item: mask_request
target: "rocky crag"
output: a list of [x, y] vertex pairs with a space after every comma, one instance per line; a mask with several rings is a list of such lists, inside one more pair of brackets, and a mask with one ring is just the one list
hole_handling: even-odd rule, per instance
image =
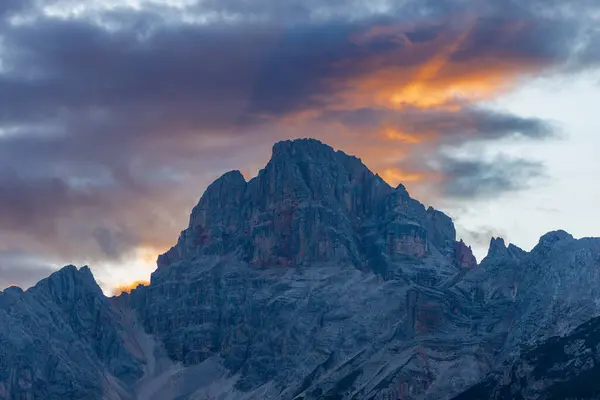
[[143, 375], [142, 363], [134, 357], [122, 334], [124, 330], [120, 313], [116, 311], [95, 281], [90, 270], [86, 267], [79, 269], [73, 266], [67, 266], [43, 280], [25, 292], [15, 286], [0, 292], [0, 399], [123, 399], [133, 398], [130, 394], [132, 385]]
[[[0, 294], [0, 335], [1, 351], [0, 378], [9, 399], [24, 390], [57, 399], [67, 390], [75, 398], [212, 399], [448, 399], [480, 381], [489, 382], [501, 369], [519, 362], [524, 350], [554, 336], [561, 336], [600, 313], [600, 239], [575, 239], [563, 231], [547, 233], [530, 253], [493, 238], [486, 258], [478, 265], [468, 246], [457, 239], [451, 218], [412, 199], [402, 185], [392, 188], [359, 160], [313, 139], [278, 142], [266, 167], [248, 183], [239, 171], [227, 173], [210, 185], [191, 214], [189, 225], [181, 234], [176, 245], [160, 257], [150, 284], [113, 299], [104, 298], [87, 269], [66, 268], [24, 293], [12, 288]], [[48, 284], [64, 275], [80, 277], [64, 287]], [[63, 372], [55, 375], [51, 357], [60, 358]], [[23, 339], [40, 329], [47, 331], [44, 339]], [[79, 351], [73, 352], [71, 343], [78, 341]]]
[[600, 337], [600, 318], [596, 317], [583, 324], [567, 335], [549, 338], [541, 343], [524, 348], [517, 359], [504, 363], [482, 381], [455, 397], [454, 400], [488, 399], [493, 400], [514, 399], [518, 400], [531, 399], [559, 400], [570, 399], [600, 399], [600, 393]]

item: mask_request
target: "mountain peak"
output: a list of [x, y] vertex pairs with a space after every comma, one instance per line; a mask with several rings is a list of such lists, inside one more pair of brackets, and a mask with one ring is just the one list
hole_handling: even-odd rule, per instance
[[241, 171], [237, 170], [232, 170], [225, 173], [218, 178], [215, 182], [239, 183], [246, 183], [245, 177], [243, 175]]
[[477, 261], [475, 257], [472, 252], [471, 246], [467, 246], [461, 238], [459, 242], [455, 242], [455, 264], [463, 269], [471, 269], [477, 267]]
[[[237, 254], [242, 259], [256, 265], [290, 265], [333, 261], [361, 266], [365, 263], [388, 263], [391, 256], [396, 257], [396, 253], [426, 257], [434, 250], [449, 256], [454, 252], [455, 229], [449, 217], [431, 208], [427, 210], [421, 203], [411, 198], [403, 185], [393, 188], [366, 167], [359, 158], [349, 155], [315, 139], [297, 139], [278, 142], [274, 145], [272, 158], [256, 177], [247, 182], [239, 171], [232, 171], [222, 176], [209, 186], [192, 212], [188, 229], [182, 233], [177, 245], [158, 259], [161, 267], [175, 261], [203, 255]], [[460, 264], [476, 265], [469, 248], [456, 248], [460, 254]], [[382, 240], [373, 242], [377, 237]]]
[[403, 192], [404, 193], [408, 194], [408, 192], [405, 186], [401, 183], [396, 186], [395, 191]]
[[374, 175], [362, 162], [360, 158], [348, 154], [340, 150], [336, 150], [331, 146], [313, 138], [301, 138], [299, 139], [286, 140], [275, 143], [273, 147], [271, 161], [269, 164], [273, 164], [274, 160], [282, 159], [296, 162], [300, 161], [313, 162], [317, 164], [328, 163], [341, 163], [348, 166], [365, 170]]
[[532, 251], [538, 253], [542, 253], [544, 254], [548, 252], [553, 248], [558, 245], [562, 243], [566, 243], [575, 239], [573, 236], [567, 232], [563, 230], [555, 230], [547, 233], [540, 237], [539, 241]]
[[527, 254], [525, 251], [511, 243], [507, 246], [504, 239], [500, 237], [492, 237], [490, 241], [488, 252], [486, 258], [495, 257], [503, 257], [507, 256], [519, 259], [520, 258]]
[[500, 237], [494, 238], [496, 237], [492, 237], [490, 241], [490, 243], [487, 255], [488, 257], [491, 256], [500, 255], [504, 254], [507, 250], [507, 248], [504, 239]]
[[50, 277], [55, 276], [68, 276], [77, 277], [77, 279], [81, 279], [88, 282], [96, 282], [90, 269], [87, 265], [78, 268], [74, 265], [70, 264], [63, 267], [57, 271], [50, 275]]
[[567, 232], [563, 230], [554, 230], [556, 231], [551, 231], [545, 234], [540, 237], [540, 243], [545, 242], [555, 242], [563, 240], [570, 240], [575, 238], [572, 235]]
[[322, 151], [335, 152], [335, 150], [330, 146], [324, 143], [319, 140], [311, 138], [302, 138], [298, 139], [285, 140], [277, 142], [273, 146], [273, 156], [278, 156], [283, 154], [287, 154], [301, 152]]
[[79, 297], [83, 293], [93, 293], [101, 297], [102, 291], [88, 266], [84, 266], [78, 269], [75, 265], [67, 265], [36, 284], [33, 289], [39, 290], [54, 298], [64, 301], [72, 301]]

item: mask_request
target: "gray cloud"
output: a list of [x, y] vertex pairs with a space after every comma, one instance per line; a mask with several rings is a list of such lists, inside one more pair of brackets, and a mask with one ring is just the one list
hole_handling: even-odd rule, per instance
[[500, 237], [504, 239], [506, 244], [510, 243], [508, 238], [506, 232], [502, 231], [497, 228], [489, 226], [479, 226], [475, 229], [469, 229], [461, 228], [459, 233], [461, 238], [467, 243], [473, 244], [473, 245], [487, 250], [489, 246], [491, 238], [496, 238]]
[[434, 168], [445, 177], [442, 187], [444, 194], [450, 197], [466, 199], [473, 198], [489, 198], [502, 193], [520, 190], [528, 187], [534, 179], [544, 176], [544, 169], [543, 164], [522, 159], [499, 157], [489, 161], [478, 159], [464, 160], [446, 157]]
[[43, 261], [38, 255], [13, 251], [0, 251], [0, 291], [15, 283], [25, 289], [33, 285], [38, 281], [50, 275], [56, 268], [56, 266]]
[[27, 0], [4, 0], [0, 5], [0, 20], [6, 17], [13, 15], [17, 12], [21, 11], [28, 8], [31, 4], [31, 2]]
[[417, 136], [435, 132], [440, 134], [443, 140], [456, 144], [468, 141], [479, 140], [494, 140], [509, 136], [522, 137], [532, 139], [544, 139], [554, 137], [557, 133], [557, 128], [550, 122], [538, 118], [522, 117], [493, 110], [488, 110], [483, 108], [470, 107], [455, 111], [450, 111], [435, 109], [422, 110], [418, 109], [406, 109], [398, 111], [383, 109], [362, 108], [349, 111], [328, 111], [319, 117], [320, 120], [331, 122], [338, 121], [347, 127], [353, 129], [381, 129], [385, 127], [393, 127], [405, 133]]

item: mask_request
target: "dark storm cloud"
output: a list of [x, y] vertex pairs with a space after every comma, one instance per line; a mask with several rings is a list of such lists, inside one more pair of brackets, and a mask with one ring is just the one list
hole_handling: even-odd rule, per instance
[[[80, 111], [93, 107], [112, 114], [121, 108], [123, 115], [112, 115], [135, 122], [133, 134], [148, 125], [155, 125], [158, 119], [165, 121], [180, 120], [194, 127], [215, 128], [261, 121], [264, 113], [280, 115], [301, 109], [324, 106], [331, 102], [332, 82], [351, 82], [357, 76], [370, 72], [369, 60], [380, 59], [380, 65], [415, 65], [426, 59], [435, 48], [424, 52], [408, 52], [406, 41], [397, 41], [399, 33], [416, 43], [438, 37], [458, 28], [447, 21], [383, 35], [358, 45], [349, 39], [372, 26], [394, 26], [399, 20], [390, 16], [351, 22], [340, 21], [297, 24], [290, 28], [271, 22], [266, 24], [254, 22], [232, 24], [182, 25], [164, 24], [156, 13], [114, 13], [109, 21], [116, 20], [121, 28], [114, 32], [84, 20], [43, 19], [32, 25], [5, 28], [5, 46], [10, 73], [0, 76], [0, 91], [4, 100], [0, 118], [6, 122], [56, 117], [57, 108]], [[511, 9], [506, 15], [478, 18], [463, 43], [450, 57], [458, 63], [491, 56], [517, 58], [527, 62], [548, 62], [565, 59], [572, 50], [572, 38], [577, 27], [572, 20], [536, 19]], [[265, 1], [258, 4], [243, 2], [201, 4], [205, 10], [219, 11], [223, 8], [246, 15], [252, 14], [250, 7], [268, 15], [269, 20], [281, 14], [302, 15], [292, 11], [319, 9], [292, 3], [280, 6]], [[338, 10], [343, 4], [331, 1], [322, 7]], [[440, 1], [439, 10], [447, 9]]]
[[[1, 233], [12, 233], [14, 239], [22, 235], [30, 239], [43, 237], [46, 245], [51, 248], [52, 257], [65, 256], [79, 247], [88, 259], [95, 260], [104, 258], [117, 259], [142, 242], [140, 237], [128, 230], [133, 227], [128, 225], [131, 221], [126, 214], [118, 212], [120, 206], [131, 208], [133, 213], [135, 200], [148, 202], [149, 198], [156, 197], [143, 192], [120, 186], [111, 188], [91, 187], [77, 187], [63, 179], [51, 177], [32, 179], [24, 179], [17, 176], [3, 178], [0, 182], [0, 219]], [[140, 235], [144, 235], [143, 222], [138, 222], [136, 228], [140, 228]], [[142, 203], [143, 212], [152, 211]], [[122, 241], [119, 246], [114, 243], [117, 238]], [[138, 214], [137, 218], [143, 217]]]
[[436, 109], [424, 110], [412, 109], [395, 111], [365, 108], [349, 111], [330, 111], [322, 115], [321, 119], [328, 121], [338, 121], [350, 129], [360, 129], [375, 130], [385, 127], [396, 128], [400, 131], [419, 139], [426, 140], [428, 134], [434, 132], [440, 135], [442, 140], [457, 144], [468, 141], [479, 140], [494, 140], [509, 136], [520, 136], [532, 139], [543, 139], [553, 137], [556, 133], [556, 127], [550, 122], [538, 118], [522, 117], [497, 111], [471, 107], [462, 109], [458, 111], [448, 111]]
[[15, 67], [0, 79], [0, 90], [6, 102], [0, 116], [2, 120], [14, 122], [31, 115], [37, 120], [55, 117], [60, 109], [73, 113], [94, 109], [104, 113], [104, 117], [132, 125], [131, 135], [148, 127], [180, 120], [195, 127], [214, 128], [224, 124], [235, 126], [235, 120], [244, 113], [268, 45], [270, 32], [256, 27], [250, 36], [234, 28], [180, 27], [176, 29], [161, 29], [146, 40], [138, 38], [138, 31], [132, 30], [112, 34], [101, 28], [84, 22], [52, 20], [14, 29], [6, 46], [10, 66]]
[[[0, 238], [6, 250], [25, 244], [30, 250], [79, 264], [86, 260], [118, 260], [138, 246], [166, 248], [185, 225], [187, 212], [198, 198], [203, 186], [224, 170], [246, 166], [274, 140], [288, 136], [289, 120], [311, 112], [294, 134], [334, 136], [336, 123], [340, 122], [366, 144], [375, 138], [373, 131], [385, 126], [423, 139], [421, 155], [443, 161], [438, 172], [453, 178], [444, 180], [445, 195], [465, 198], [517, 190], [540, 172], [540, 167], [522, 160], [462, 161], [442, 159], [438, 146], [519, 136], [531, 139], [549, 138], [553, 131], [550, 123], [477, 107], [480, 98], [461, 100], [459, 111], [444, 108], [455, 101], [444, 96], [452, 85], [480, 83], [487, 89], [485, 99], [504, 88], [494, 86], [499, 80], [512, 82], [521, 73], [543, 73], [569, 64], [570, 72], [591, 67], [598, 62], [596, 30], [590, 27], [584, 10], [597, 4], [579, 1], [566, 8], [560, 3], [503, 1], [492, 5], [463, 0], [438, 0], [395, 2], [331, 1], [207, 0], [180, 11], [161, 5], [148, 5], [139, 10], [119, 8], [78, 18], [51, 18], [34, 6], [60, 3], [55, 1], [2, 0], [0, 7]], [[419, 108], [418, 99], [399, 109], [385, 108], [374, 100], [390, 95], [385, 91], [408, 85], [419, 78], [424, 86], [418, 93], [439, 95], [441, 101]], [[22, 257], [5, 257], [5, 264], [21, 265]], [[431, 70], [430, 60], [434, 60], [434, 77], [423, 73]], [[24, 18], [18, 23], [9, 22], [16, 14]], [[411, 160], [419, 168], [424, 160]], [[583, 37], [578, 27], [587, 27]], [[181, 22], [185, 17], [198, 23]], [[440, 138], [432, 141], [431, 132]]]
[[31, 5], [29, 0], [3, 0], [0, 4], [0, 22], [4, 18], [12, 15], [16, 12], [26, 9]]
[[92, 234], [93, 237], [105, 257], [111, 260], [117, 260], [130, 249], [135, 247], [135, 246], [143, 244], [134, 232], [124, 230], [112, 231], [103, 227], [98, 227], [93, 229]]
[[[99, 200], [86, 193], [73, 190], [62, 180], [58, 178], [52, 178], [41, 180], [23, 180], [15, 176], [3, 176], [0, 183], [0, 225], [4, 230], [17, 230], [28, 229], [44, 234], [52, 234], [54, 221], [68, 213], [74, 207], [86, 207], [92, 205]], [[48, 210], [52, 212], [48, 215]]]
[[[211, 154], [211, 145], [204, 150], [193, 151], [189, 159], [168, 161], [186, 152], [164, 148], [164, 154], [149, 148], [149, 154], [139, 156], [132, 153], [130, 148], [118, 149], [119, 143], [114, 143], [114, 165], [110, 153], [96, 153], [87, 147], [84, 155], [81, 148], [69, 147], [69, 142], [54, 138], [45, 142], [50, 149], [65, 146], [61, 151], [44, 153], [37, 140], [20, 140], [18, 147], [25, 152], [10, 154], [0, 145], [0, 164], [8, 162], [17, 167], [20, 173], [0, 168], [0, 246], [0, 250], [18, 247], [23, 250], [37, 250], [55, 259], [67, 261], [76, 256], [79, 263], [97, 263], [103, 261], [124, 261], [139, 247], [154, 249], [158, 252], [170, 247], [185, 224], [189, 211], [200, 196], [204, 186], [234, 163], [221, 153]], [[237, 147], [232, 143], [227, 147], [233, 150]], [[129, 166], [122, 158], [129, 157]], [[234, 152], [231, 156], [242, 158]], [[186, 175], [184, 171], [195, 171]], [[14, 150], [17, 144], [8, 148]]]
[[534, 179], [544, 176], [543, 164], [522, 159], [514, 159], [501, 157], [488, 161], [476, 159], [472, 160], [464, 160], [448, 157], [441, 160], [440, 164], [435, 168], [436, 172], [440, 172], [445, 178], [442, 184], [442, 189], [445, 194], [451, 197], [462, 199], [491, 197], [506, 192], [521, 190], [528, 187]]

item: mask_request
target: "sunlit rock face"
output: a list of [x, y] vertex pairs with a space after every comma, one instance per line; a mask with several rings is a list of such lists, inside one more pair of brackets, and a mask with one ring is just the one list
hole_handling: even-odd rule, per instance
[[[13, 286], [0, 293], [0, 398], [87, 399], [210, 399], [239, 400], [408, 399], [449, 399], [489, 376], [508, 376], [511, 393], [518, 389], [515, 376], [521, 376], [532, 358], [523, 358], [522, 346], [535, 346], [551, 336], [567, 334], [578, 325], [600, 313], [600, 239], [576, 239], [562, 231], [547, 233], [530, 253], [498, 238], [491, 239], [489, 253], [478, 265], [468, 245], [456, 239], [455, 227], [448, 216], [411, 198], [403, 185], [392, 188], [355, 158], [314, 140], [296, 140], [275, 144], [271, 160], [257, 177], [247, 182], [237, 170], [226, 174], [209, 186], [190, 216], [190, 221], [173, 248], [160, 257], [150, 283], [111, 299], [104, 298], [88, 268], [67, 267], [25, 292]], [[565, 345], [565, 359], [552, 365], [567, 373], [583, 374], [591, 359], [578, 339]], [[545, 378], [529, 374], [524, 384], [532, 394]], [[484, 380], [482, 386], [500, 385], [497, 380]]]

